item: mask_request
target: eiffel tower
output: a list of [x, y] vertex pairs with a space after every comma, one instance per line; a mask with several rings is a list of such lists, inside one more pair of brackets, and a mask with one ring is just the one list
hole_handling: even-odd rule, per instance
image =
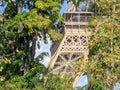
[[64, 36], [61, 42], [60, 41], [55, 45], [53, 46], [56, 46], [52, 48], [52, 52], [53, 54], [49, 63], [49, 68], [53, 74], [59, 74], [63, 77], [66, 76], [70, 76], [75, 78], [75, 80], [73, 84], [73, 87], [75, 87], [79, 79], [85, 72], [80, 72], [79, 75], [76, 75], [76, 70], [75, 72], [74, 65], [81, 59], [79, 58], [84, 58], [85, 63], [86, 62], [88, 58], [89, 51], [88, 46], [88, 42], [90, 38], [91, 33], [87, 30], [88, 25], [89, 25], [88, 21], [92, 14], [92, 12], [81, 11], [81, 12], [74, 11], [72, 10], [73, 8], [69, 7], [72, 9], [70, 11], [68, 7], [68, 11], [64, 13]]

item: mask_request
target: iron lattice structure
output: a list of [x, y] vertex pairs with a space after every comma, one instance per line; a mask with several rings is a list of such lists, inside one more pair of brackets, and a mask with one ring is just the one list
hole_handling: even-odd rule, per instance
[[[85, 62], [86, 61], [89, 53], [88, 46], [88, 42], [90, 38], [91, 33], [87, 30], [88, 24], [89, 19], [92, 14], [92, 12], [68, 12], [64, 13], [64, 37], [59, 46], [57, 49], [58, 50], [52, 50], [55, 51], [51, 59], [49, 64], [49, 68], [53, 74], [60, 74], [61, 76], [65, 76], [70, 75], [72, 77], [76, 77], [76, 72], [74, 68], [74, 66], [77, 62], [78, 60], [79, 62], [80, 58], [84, 57]], [[76, 79], [74, 84], [73, 87], [76, 85], [78, 79]], [[54, 48], [55, 47], [51, 48], [54, 49]], [[80, 73], [83, 74], [83, 72]]]

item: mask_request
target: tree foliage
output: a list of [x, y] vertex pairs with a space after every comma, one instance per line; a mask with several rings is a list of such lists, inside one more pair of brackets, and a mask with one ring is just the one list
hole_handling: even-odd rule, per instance
[[119, 68], [120, 70], [120, 45], [119, 41], [120, 37], [120, 29], [119, 27], [120, 21], [119, 22], [120, 6], [119, 4], [120, 2], [119, 0], [96, 0], [96, 2], [95, 2], [98, 8], [97, 12], [98, 11], [96, 16], [92, 18], [91, 17], [90, 25], [91, 25], [89, 29], [92, 33], [91, 39], [90, 42], [90, 53], [88, 62], [86, 62], [86, 66], [82, 67], [84, 65], [84, 61], [82, 60], [79, 62], [77, 67], [78, 71], [85, 71], [88, 75], [90, 84], [89, 86], [89, 90], [104, 90], [108, 89], [113, 90], [115, 84], [120, 81], [120, 74], [117, 73], [120, 73]]
[[43, 56], [48, 54], [43, 52], [43, 53], [36, 58], [34, 58], [36, 53], [36, 48], [37, 44], [36, 42], [39, 36], [39, 38], [44, 37], [44, 41], [46, 41], [46, 34], [48, 34], [54, 41], [58, 40], [62, 38], [62, 35], [55, 32], [55, 27], [60, 27], [63, 22], [63, 18], [62, 17], [59, 13], [60, 9], [60, 4], [61, 0], [43, 0], [45, 1], [39, 0], [0, 0], [1, 4], [0, 7], [4, 7], [5, 9], [3, 13], [1, 14], [0, 19], [0, 85], [0, 89], [3, 90], [8, 89], [17, 90], [24, 89], [22, 90], [30, 89], [41, 90], [45, 90], [44, 83], [44, 78], [40, 79], [40, 75], [46, 76], [44, 75], [47, 73], [47, 69], [44, 66], [39, 63], [42, 58], [43, 61]]

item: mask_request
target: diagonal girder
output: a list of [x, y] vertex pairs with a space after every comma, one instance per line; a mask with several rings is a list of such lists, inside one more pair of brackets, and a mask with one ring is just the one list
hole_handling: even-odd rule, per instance
[[71, 52], [72, 53], [65, 53], [59, 54], [57, 59], [52, 70], [53, 73], [61, 73], [62, 76], [65, 76], [67, 74], [68, 75], [69, 74], [73, 74], [73, 77], [76, 72], [74, 68], [75, 63], [76, 65], [77, 60], [78, 60], [82, 57], [84, 56], [79, 53], [75, 53]]

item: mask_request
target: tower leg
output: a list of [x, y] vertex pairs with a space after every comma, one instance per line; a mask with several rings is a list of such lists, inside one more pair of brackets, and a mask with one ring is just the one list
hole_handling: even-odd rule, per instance
[[[73, 84], [73, 88], [75, 88], [76, 87], [78, 83], [80, 78], [85, 72], [83, 73], [77, 75], [79, 76], [76, 76], [74, 81]], [[83, 63], [84, 61], [84, 66], [86, 66], [86, 62], [88, 61], [89, 50], [88, 49], [84, 55], [84, 58]]]
[[73, 88], [75, 88], [80, 78], [79, 74], [77, 77], [76, 75], [76, 77], [73, 84]]

